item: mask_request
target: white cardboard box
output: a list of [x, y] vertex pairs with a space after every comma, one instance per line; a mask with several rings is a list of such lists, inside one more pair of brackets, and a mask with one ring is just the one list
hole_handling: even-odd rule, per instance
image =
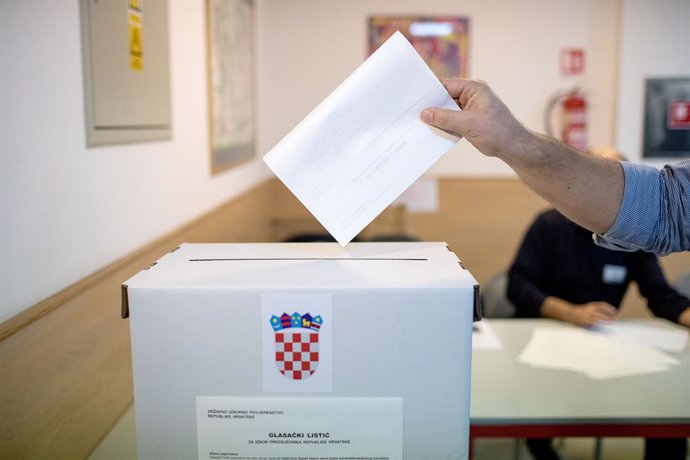
[[[197, 397], [296, 398], [403, 398], [403, 455], [407, 460], [466, 458], [468, 451], [472, 321], [478, 304], [477, 283], [444, 243], [352, 243], [343, 248], [335, 243], [214, 244], [185, 244], [123, 284], [123, 316], [130, 320], [139, 459], [197, 459]], [[274, 347], [283, 321], [288, 328], [295, 312], [319, 335], [317, 357], [298, 371]]]

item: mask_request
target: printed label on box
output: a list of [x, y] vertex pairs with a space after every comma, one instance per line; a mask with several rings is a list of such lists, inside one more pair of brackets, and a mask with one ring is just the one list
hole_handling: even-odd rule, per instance
[[402, 460], [403, 440], [403, 398], [321, 398], [294, 397], [286, 398], [268, 397], [264, 398], [238, 397], [196, 397], [197, 419], [198, 455], [199, 460], [296, 460], [300, 459], [321, 460], [369, 459], [386, 460]]

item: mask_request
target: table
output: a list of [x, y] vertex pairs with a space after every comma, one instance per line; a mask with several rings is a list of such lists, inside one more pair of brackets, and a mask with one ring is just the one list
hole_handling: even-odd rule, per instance
[[[489, 319], [491, 327], [503, 342], [504, 348], [498, 351], [473, 351], [470, 430], [470, 450], [474, 439], [482, 437], [532, 438], [547, 437], [637, 437], [653, 438], [690, 437], [690, 344], [681, 354], [672, 354], [680, 359], [681, 364], [673, 367], [672, 371], [638, 376], [596, 381], [578, 373], [568, 371], [537, 368], [517, 362], [517, 357], [529, 340], [533, 328], [555, 324], [563, 328], [564, 323], [546, 319]], [[667, 327], [680, 327], [672, 323], [659, 319], [624, 320]]]

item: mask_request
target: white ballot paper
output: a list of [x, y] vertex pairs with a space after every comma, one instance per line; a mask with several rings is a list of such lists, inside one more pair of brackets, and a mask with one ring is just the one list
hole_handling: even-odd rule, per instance
[[367, 225], [456, 143], [458, 139], [421, 121], [420, 114], [425, 107], [436, 106], [459, 110], [447, 91], [411, 45], [400, 32], [396, 32], [264, 157], [265, 162], [281, 180], [342, 246], [346, 245]]
[[652, 346], [661, 350], [679, 353], [684, 350], [688, 342], [689, 335], [686, 329], [662, 327], [654, 325], [637, 324], [632, 322], [625, 322], [618, 321], [609, 323], [603, 323], [596, 326], [592, 329], [640, 344]]
[[594, 380], [599, 380], [670, 371], [671, 367], [679, 363], [678, 359], [654, 348], [585, 329], [564, 327], [550, 327], [548, 328], [535, 328], [529, 341], [518, 357], [518, 362], [538, 367], [575, 371], [583, 374]]
[[472, 350], [475, 351], [502, 350], [504, 345], [491, 326], [489, 321], [485, 318], [478, 322], [472, 324]]
[[362, 460], [366, 459], [389, 460], [402, 460], [403, 440], [403, 398], [318, 398], [238, 397], [196, 397], [197, 415], [198, 460]]

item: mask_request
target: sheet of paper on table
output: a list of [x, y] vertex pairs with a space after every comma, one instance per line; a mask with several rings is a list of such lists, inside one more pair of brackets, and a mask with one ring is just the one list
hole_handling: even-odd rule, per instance
[[473, 324], [472, 341], [472, 351], [487, 351], [491, 350], [496, 351], [503, 349], [503, 344], [491, 326], [489, 320], [484, 319]]
[[678, 353], [684, 350], [688, 342], [688, 329], [681, 329], [671, 328], [628, 322], [615, 321], [610, 323], [603, 323], [598, 325], [593, 329], [610, 335], [641, 344], [653, 346], [661, 350]]
[[678, 359], [652, 347], [636, 343], [616, 337], [589, 330], [566, 327], [549, 327], [547, 328], [535, 328], [529, 341], [518, 357], [518, 362], [538, 367], [575, 371], [597, 380], [668, 371], [674, 365], [678, 364]]
[[353, 73], [263, 157], [267, 165], [341, 245], [346, 245], [367, 225], [456, 143], [458, 139], [421, 121], [420, 114], [425, 107], [434, 106], [458, 110], [458, 106], [412, 46], [400, 32], [396, 32]]

